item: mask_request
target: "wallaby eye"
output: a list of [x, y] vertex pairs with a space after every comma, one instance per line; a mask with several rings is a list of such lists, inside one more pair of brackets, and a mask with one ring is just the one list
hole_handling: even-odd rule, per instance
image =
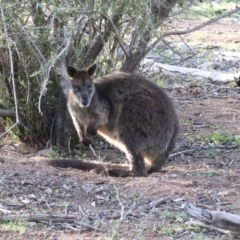
[[88, 88], [88, 91], [92, 91], [92, 87], [90, 85]]
[[74, 88], [74, 92], [79, 92], [81, 90], [80, 87], [75, 86]]

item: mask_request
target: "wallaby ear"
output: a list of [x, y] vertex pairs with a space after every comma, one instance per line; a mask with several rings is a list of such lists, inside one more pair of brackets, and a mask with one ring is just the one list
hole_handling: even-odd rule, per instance
[[67, 72], [70, 77], [74, 77], [77, 71], [76, 68], [75, 68], [71, 66], [67, 66]]
[[97, 64], [94, 63], [94, 64], [90, 66], [87, 70], [88, 74], [90, 75], [88, 76], [92, 76], [94, 73], [97, 67]]

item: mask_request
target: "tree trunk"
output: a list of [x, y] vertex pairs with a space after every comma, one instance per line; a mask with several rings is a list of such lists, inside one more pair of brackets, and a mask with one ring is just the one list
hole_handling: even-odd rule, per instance
[[[137, 49], [134, 49], [134, 52], [131, 52], [127, 58], [125, 60], [122, 66], [121, 71], [130, 72], [135, 72], [137, 69], [140, 63], [147, 53], [148, 45], [152, 37], [152, 31], [151, 29], [147, 29], [143, 34], [143, 38], [139, 40], [139, 42], [137, 45]], [[164, 19], [168, 17], [170, 12], [171, 12], [173, 7], [174, 7], [178, 0], [151, 0], [151, 5], [150, 5], [152, 13], [155, 18], [154, 17], [153, 27], [157, 29], [161, 24]]]
[[150, 30], [146, 30], [143, 35], [143, 39], [140, 39], [138, 44], [137, 47], [137, 52], [135, 48], [135, 52], [130, 54], [129, 57], [127, 57], [122, 66], [121, 71], [128, 72], [135, 72], [137, 69], [141, 61], [144, 57], [145, 55], [145, 51], [147, 47], [147, 45], [151, 38], [151, 32]]
[[[95, 61], [99, 54], [102, 50], [104, 46], [109, 39], [113, 31], [113, 30], [110, 23], [108, 21], [106, 28], [107, 29], [103, 35], [100, 35], [96, 36], [91, 47], [87, 50], [86, 54], [84, 54], [84, 57], [78, 65], [82, 68], [91, 65]], [[116, 13], [118, 14], [114, 14], [111, 20], [114, 25], [117, 27], [122, 17], [122, 14]], [[123, 6], [123, 3], [120, 8], [119, 6], [119, 11], [115, 11], [118, 12], [122, 12], [120, 11]]]

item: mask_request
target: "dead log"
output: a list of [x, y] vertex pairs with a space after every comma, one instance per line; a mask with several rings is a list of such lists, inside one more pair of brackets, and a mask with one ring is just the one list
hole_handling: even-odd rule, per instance
[[169, 65], [156, 62], [154, 60], [148, 59], [145, 58], [143, 62], [144, 65], [149, 65], [149, 70], [155, 72], [162, 72], [168, 75], [183, 74], [187, 74], [191, 76], [197, 76], [208, 79], [213, 82], [223, 82], [221, 83], [235, 82], [239, 80], [240, 78], [240, 72], [235, 74], [225, 73], [220, 72], [216, 71], [210, 71], [193, 68], [189, 68], [176, 66]]
[[212, 226], [217, 229], [221, 229], [229, 231], [232, 233], [236, 234], [240, 234], [240, 215], [237, 215], [219, 211], [212, 211], [196, 207], [192, 204], [187, 204], [185, 208], [188, 215], [201, 221], [207, 224]]
[[12, 119], [15, 119], [16, 115], [15, 111], [11, 110], [0, 109], [0, 117], [7, 118], [8, 117]]

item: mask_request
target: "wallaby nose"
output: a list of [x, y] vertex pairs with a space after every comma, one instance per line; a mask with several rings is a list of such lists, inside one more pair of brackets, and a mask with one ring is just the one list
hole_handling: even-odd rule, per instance
[[86, 97], [82, 97], [81, 100], [81, 102], [83, 106], [87, 106], [88, 104], [88, 98]]

